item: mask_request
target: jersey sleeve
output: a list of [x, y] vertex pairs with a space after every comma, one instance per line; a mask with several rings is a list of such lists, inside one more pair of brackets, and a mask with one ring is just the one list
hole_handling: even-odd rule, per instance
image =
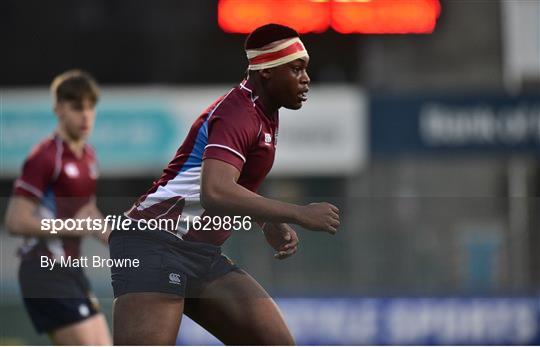
[[15, 181], [14, 186], [13, 195], [22, 196], [40, 199], [42, 198], [47, 188], [52, 184], [55, 172], [55, 160], [54, 155], [45, 151], [34, 151], [25, 161], [23, 165], [21, 176]]
[[210, 118], [208, 126], [208, 142], [202, 159], [217, 159], [228, 163], [234, 166], [241, 171], [246, 160], [247, 154], [251, 146], [255, 143], [260, 126], [256, 118], [247, 113], [240, 113], [238, 114], [214, 115]]

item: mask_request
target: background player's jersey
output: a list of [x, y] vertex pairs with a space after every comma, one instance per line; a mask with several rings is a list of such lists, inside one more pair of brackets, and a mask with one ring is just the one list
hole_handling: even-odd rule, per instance
[[[39, 205], [38, 212], [41, 218], [58, 218], [62, 219], [73, 218], [79, 209], [95, 196], [96, 186], [96, 181], [98, 174], [95, 152], [89, 145], [85, 145], [83, 155], [79, 158], [72, 152], [67, 144], [58, 136], [55, 135], [46, 139], [34, 147], [24, 164], [21, 176], [15, 181], [13, 194], [34, 199]], [[79, 257], [80, 237], [72, 237], [60, 236], [58, 237], [27, 237], [19, 252], [23, 258], [30, 258], [45, 255], [56, 258], [63, 256]]]
[[267, 117], [257, 97], [246, 80], [217, 100], [199, 116], [192, 126], [186, 138], [173, 159], [164, 170], [163, 174], [147, 193], [140, 198], [126, 214], [130, 218], [138, 220], [161, 219], [180, 220], [177, 230], [167, 230], [175, 233], [184, 240], [204, 242], [220, 245], [230, 236], [230, 230], [199, 231], [186, 228], [186, 218], [207, 215], [200, 202], [201, 167], [203, 159], [218, 159], [234, 166], [241, 172], [237, 183], [255, 193], [273, 165], [278, 129], [278, 113]]

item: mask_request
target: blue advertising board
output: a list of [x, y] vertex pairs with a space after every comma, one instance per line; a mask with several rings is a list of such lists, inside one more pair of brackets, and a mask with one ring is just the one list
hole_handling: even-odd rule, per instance
[[390, 155], [406, 153], [419, 154], [459, 154], [470, 153], [493, 154], [525, 154], [540, 155], [540, 96], [521, 96], [513, 97], [502, 95], [484, 96], [480, 95], [435, 97], [427, 96], [373, 96], [370, 101], [370, 142], [371, 152], [375, 155]]
[[[88, 142], [97, 150], [100, 172], [111, 175], [118, 174], [126, 175], [139, 172], [152, 172], [159, 173], [159, 169], [168, 161], [180, 143], [187, 130], [187, 124], [182, 119], [177, 110], [165, 103], [155, 102], [133, 102], [126, 103], [103, 103], [98, 106], [94, 130]], [[33, 146], [46, 137], [52, 134], [57, 124], [57, 120], [48, 103], [41, 103], [4, 103], [1, 112], [1, 131], [2, 147], [0, 152], [1, 174], [7, 176], [14, 176], [18, 174], [24, 160]]]
[[[521, 298], [282, 298], [276, 300], [295, 338], [297, 344], [302, 345], [515, 345], [540, 344], [540, 298]], [[216, 345], [220, 342], [185, 316], [179, 334], [178, 344], [199, 345]]]

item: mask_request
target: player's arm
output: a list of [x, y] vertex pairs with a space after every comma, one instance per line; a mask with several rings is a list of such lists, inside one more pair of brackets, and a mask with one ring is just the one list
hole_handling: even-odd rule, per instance
[[10, 198], [7, 209], [5, 219], [6, 227], [10, 233], [14, 235], [25, 236], [51, 237], [64, 236], [81, 236], [89, 233], [85, 230], [83, 231], [73, 230], [57, 230], [57, 234], [50, 233], [51, 228], [47, 228], [47, 224], [43, 224], [42, 219], [37, 215], [38, 204], [34, 199], [24, 196], [15, 195]]
[[6, 213], [5, 220], [6, 227], [11, 234], [26, 236], [45, 236], [46, 232], [41, 230], [41, 220], [35, 216], [37, 208], [37, 203], [30, 198], [19, 196], [12, 196], [9, 201]]
[[338, 208], [328, 203], [317, 203], [301, 206], [263, 197], [243, 187], [237, 183], [241, 172], [234, 166], [221, 160], [208, 158], [203, 161], [201, 177], [201, 201], [204, 208], [218, 214], [250, 216], [255, 219], [262, 222], [298, 224], [308, 229], [324, 231], [335, 234], [340, 224]]
[[106, 221], [102, 214], [97, 206], [95, 197], [92, 197], [90, 201], [79, 210], [76, 217], [83, 219], [90, 218], [92, 226], [91, 234], [98, 240], [107, 245], [109, 235], [111, 231], [106, 225]]

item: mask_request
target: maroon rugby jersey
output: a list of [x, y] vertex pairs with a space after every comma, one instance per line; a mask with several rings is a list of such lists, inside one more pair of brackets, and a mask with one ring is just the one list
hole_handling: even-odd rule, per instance
[[234, 166], [241, 172], [237, 183], [255, 193], [273, 165], [278, 131], [278, 111], [273, 115], [266, 115], [256, 95], [252, 90], [248, 80], [244, 80], [242, 83], [217, 100], [196, 119], [184, 141], [164, 171], [161, 177], [134, 205], [125, 215], [136, 220], [163, 219], [180, 220], [177, 230], [168, 230], [185, 240], [203, 242], [220, 245], [230, 236], [231, 230], [222, 229], [209, 231], [187, 229], [187, 218], [207, 215], [200, 202], [201, 166], [204, 159], [218, 159]]
[[[13, 194], [34, 199], [39, 205], [39, 213], [41, 218], [57, 218], [62, 219], [73, 218], [79, 209], [95, 195], [98, 172], [95, 153], [91, 146], [85, 145], [81, 158], [77, 158], [66, 143], [58, 135], [53, 135], [35, 146], [24, 163], [21, 176], [15, 181]], [[56, 237], [27, 237], [19, 252], [23, 258], [30, 258], [45, 255], [56, 258], [63, 256], [79, 257], [80, 249], [80, 237], [61, 236]], [[70, 232], [66, 231], [63, 235]]]

